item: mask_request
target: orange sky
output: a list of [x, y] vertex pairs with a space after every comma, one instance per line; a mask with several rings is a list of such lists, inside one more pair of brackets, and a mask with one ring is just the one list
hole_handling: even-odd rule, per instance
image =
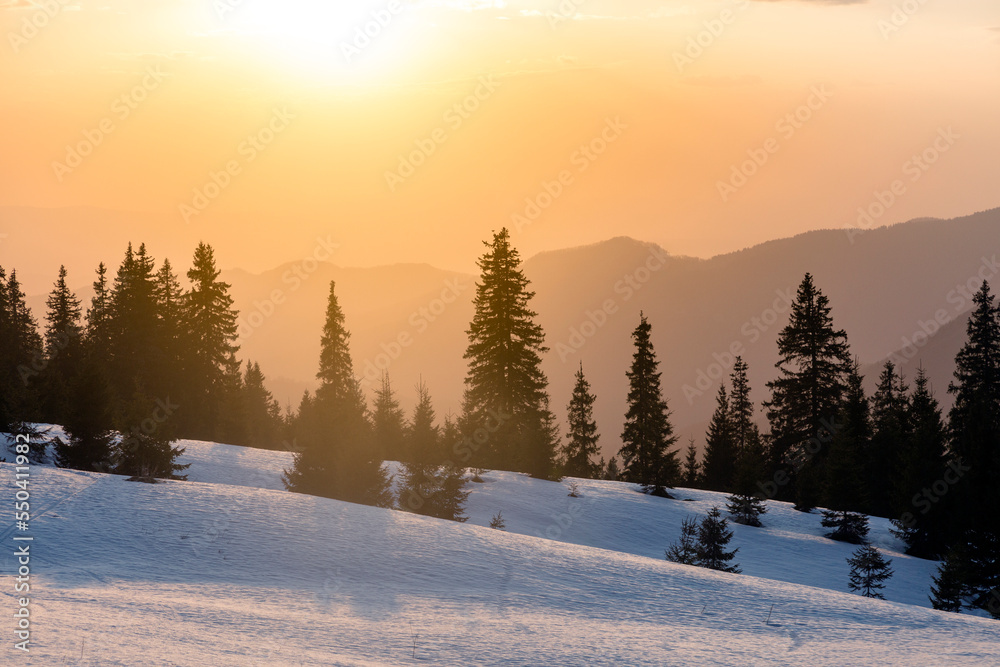
[[[360, 266], [411, 260], [469, 271], [489, 231], [523, 218], [514, 240], [525, 254], [624, 234], [659, 243], [673, 253], [707, 256], [811, 229], [848, 226], [896, 179], [906, 188], [877, 224], [925, 216], [949, 217], [996, 206], [997, 148], [1000, 144], [1000, 3], [984, 0], [713, 2], [621, 0], [342, 2], [307, 0], [50, 0], [40, 8], [22, 0], [0, 0], [0, 206], [88, 207], [131, 212], [192, 248], [199, 238], [217, 244], [224, 266], [261, 270], [301, 256], [322, 233], [341, 244], [337, 263]], [[47, 241], [20, 230], [18, 247], [0, 241], [0, 264]], [[719, 190], [738, 165], [755, 156], [761, 163], [739, 188]], [[906, 164], [949, 128], [953, 138], [928, 154], [937, 160], [924, 168]], [[411, 174], [399, 164], [422, 145]], [[366, 45], [355, 37], [366, 25], [373, 34]], [[894, 14], [893, 6], [907, 5], [913, 15]], [[545, 205], [535, 216], [525, 198]], [[88, 153], [77, 161], [66, 148]]]

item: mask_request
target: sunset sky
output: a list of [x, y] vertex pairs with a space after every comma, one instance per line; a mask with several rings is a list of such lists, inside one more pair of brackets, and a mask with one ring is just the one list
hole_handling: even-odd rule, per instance
[[[513, 238], [524, 254], [625, 235], [659, 243], [671, 253], [709, 256], [811, 229], [850, 226], [897, 179], [905, 186], [877, 225], [924, 216], [951, 217], [997, 206], [997, 148], [1000, 144], [1000, 4], [992, 0], [752, 1], [619, 0], [344, 2], [321, 0], [52, 0], [34, 5], [24, 0], [0, 0], [0, 156], [0, 207], [88, 207], [123, 213], [191, 249], [200, 238], [219, 246], [222, 266], [262, 270], [299, 257], [323, 234], [340, 244], [336, 263], [364, 266], [413, 260], [470, 272], [488, 232], [524, 217]], [[0, 216], [0, 264], [45, 242]], [[764, 164], [746, 166], [753, 175], [733, 181], [733, 168], [756, 156]], [[107, 256], [81, 258], [85, 266], [120, 256], [117, 245]], [[927, 150], [933, 165], [909, 162]], [[534, 214], [525, 199], [545, 205]], [[51, 278], [29, 288], [46, 290]]]

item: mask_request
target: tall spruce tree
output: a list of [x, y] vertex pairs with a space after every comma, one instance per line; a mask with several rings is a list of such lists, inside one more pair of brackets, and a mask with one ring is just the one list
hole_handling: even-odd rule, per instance
[[882, 370], [877, 388], [871, 400], [872, 426], [871, 441], [868, 450], [865, 480], [869, 501], [865, 511], [876, 516], [897, 516], [906, 509], [897, 503], [898, 474], [902, 467], [901, 451], [910, 438], [908, 389], [902, 376], [891, 361], [887, 361]]
[[169, 362], [164, 356], [159, 334], [160, 328], [155, 291], [154, 261], [148, 254], [143, 243], [136, 252], [130, 243], [116, 275], [110, 298], [110, 312], [108, 322], [108, 345], [110, 353], [110, 377], [115, 393], [122, 405], [133, 400], [132, 395], [166, 397], [163, 379]]
[[680, 466], [677, 460], [677, 452], [670, 449], [676, 442], [667, 404], [662, 395], [659, 366], [651, 340], [651, 326], [644, 315], [640, 312], [640, 323], [632, 334], [635, 350], [630, 370], [626, 374], [629, 380], [628, 406], [619, 454], [623, 461], [622, 477], [624, 481], [641, 485], [645, 493], [670, 498], [667, 488], [674, 486], [680, 477]]
[[79, 372], [83, 357], [83, 330], [81, 324], [81, 303], [69, 288], [66, 281], [67, 273], [65, 267], [61, 265], [57, 280], [46, 302], [47, 307], [45, 336], [45, 367], [42, 373], [42, 417], [45, 422], [64, 424], [68, 416], [71, 384]]
[[392, 504], [391, 486], [385, 467], [375, 448], [361, 388], [354, 374], [349, 347], [349, 334], [335, 291], [335, 283], [331, 280], [321, 344], [320, 361], [317, 378], [321, 384], [312, 400], [303, 399], [293, 432], [300, 449], [295, 455], [292, 467], [285, 471], [284, 482], [287, 490], [358, 503], [387, 507]]
[[[7, 415], [6, 422], [7, 430], [25, 431], [25, 422], [35, 421], [39, 417], [38, 396], [40, 370], [44, 369], [44, 355], [43, 340], [38, 331], [37, 323], [27, 303], [15, 270], [11, 270], [3, 295], [6, 302], [5, 319], [2, 325], [5, 335], [3, 350], [4, 365], [2, 383], [7, 386], [5, 399]], [[38, 459], [39, 452], [33, 449], [32, 454]]]
[[213, 248], [200, 242], [194, 253], [192, 266], [186, 274], [192, 285], [184, 299], [184, 316], [191, 371], [188, 388], [189, 404], [183, 408], [198, 432], [211, 436], [222, 435], [216, 417], [223, 412], [223, 406], [238, 404], [240, 365], [236, 359], [238, 331], [238, 313], [233, 307], [233, 299], [229, 293], [230, 284], [219, 280], [220, 271], [216, 266]]
[[726, 385], [724, 381], [720, 386], [717, 396], [716, 408], [711, 419], [706, 436], [706, 447], [703, 468], [703, 481], [706, 489], [717, 491], [731, 491], [736, 471], [737, 451], [734, 439], [731, 419], [732, 413]]
[[[178, 278], [169, 260], [165, 258], [154, 278], [154, 296], [159, 328], [157, 338], [166, 366], [162, 375], [162, 389], [166, 397], [179, 404], [192, 404], [187, 395], [187, 389], [192, 378], [190, 370], [192, 366], [188, 353], [190, 346], [185, 320], [185, 297]], [[187, 432], [191, 431], [190, 423], [185, 423], [183, 409], [177, 417], [178, 428]]]
[[988, 283], [985, 280], [973, 299], [973, 308], [967, 324], [967, 341], [956, 357], [956, 371], [948, 390], [955, 398], [949, 417], [949, 466], [962, 473], [943, 500], [949, 517], [945, 541], [952, 547], [953, 571], [966, 577], [961, 583], [968, 596], [967, 605], [1000, 615], [1000, 487], [995, 483], [1000, 475], [1000, 316]]
[[753, 442], [759, 440], [759, 430], [754, 419], [754, 410], [753, 403], [750, 397], [750, 386], [748, 374], [748, 365], [741, 357], [737, 356], [730, 376], [731, 390], [729, 403], [730, 407], [730, 421], [735, 449], [738, 453], [750, 447]]
[[823, 501], [828, 509], [823, 512], [822, 526], [833, 529], [827, 536], [835, 540], [856, 544], [864, 543], [868, 533], [868, 518], [860, 513], [867, 505], [867, 491], [864, 478], [864, 462], [872, 437], [872, 422], [869, 402], [864, 392], [860, 366], [856, 361], [851, 368], [839, 417], [839, 429], [833, 434], [829, 449], [829, 456], [823, 493]]
[[601, 472], [600, 467], [594, 460], [600, 451], [598, 444], [599, 438], [596, 422], [593, 415], [593, 407], [596, 399], [584, 374], [582, 361], [575, 376], [576, 381], [568, 408], [569, 431], [567, 440], [562, 449], [562, 466], [564, 474], [571, 477], [590, 478], [597, 478]]
[[779, 361], [775, 364], [780, 377], [766, 384], [772, 393], [771, 400], [765, 403], [771, 427], [771, 465], [773, 469], [782, 471], [792, 480], [791, 489], [783, 494], [793, 494], [797, 509], [807, 511], [815, 507], [821, 494], [829, 443], [834, 431], [851, 363], [846, 332], [834, 329], [829, 300], [814, 284], [812, 276], [807, 273], [799, 287], [791, 309], [789, 323], [781, 331], [778, 338]]
[[914, 381], [914, 388], [909, 403], [908, 420], [912, 435], [904, 442], [900, 455], [901, 468], [894, 491], [897, 495], [896, 506], [903, 508], [898, 519], [894, 520], [895, 534], [908, 544], [907, 553], [924, 558], [935, 558], [943, 555], [946, 547], [944, 540], [948, 518], [942, 504], [929, 502], [922, 494], [923, 490], [932, 488], [934, 483], [945, 478], [947, 468], [946, 449], [946, 432], [940, 408], [930, 389], [924, 369], [920, 366]]
[[86, 316], [85, 339], [86, 354], [97, 364], [105, 368], [110, 367], [111, 352], [112, 296], [107, 275], [107, 268], [102, 261], [96, 271], [98, 277], [93, 283], [94, 294]]
[[13, 365], [12, 345], [13, 335], [5, 269], [0, 265], [0, 431], [9, 432], [14, 416], [14, 389], [17, 385], [12, 381], [16, 373], [16, 369]]
[[948, 390], [954, 397], [954, 403], [949, 415], [950, 433], [950, 451], [953, 459], [970, 468], [950, 496], [959, 503], [952, 509], [955, 527], [962, 531], [974, 529], [1000, 534], [1000, 486], [995, 482], [1000, 476], [1000, 323], [989, 284], [985, 281], [973, 299], [974, 307], [967, 324], [967, 341], [956, 357], [956, 371]]
[[549, 349], [544, 346], [544, 331], [534, 320], [536, 313], [529, 307], [534, 295], [522, 270], [519, 252], [511, 245], [509, 232], [504, 228], [485, 243], [487, 250], [477, 263], [482, 274], [476, 286], [475, 314], [467, 332], [470, 341], [464, 356], [469, 363], [463, 409], [463, 430], [469, 435], [489, 424], [489, 438], [484, 444], [476, 443], [475, 464], [487, 467], [503, 467], [527, 473], [539, 478], [551, 478], [554, 474], [555, 447], [554, 418], [549, 408], [546, 377], [541, 369], [541, 355]]

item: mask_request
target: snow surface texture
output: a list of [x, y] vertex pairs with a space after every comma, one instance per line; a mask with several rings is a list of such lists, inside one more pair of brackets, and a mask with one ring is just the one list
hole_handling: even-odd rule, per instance
[[[185, 440], [191, 482], [131, 483], [120, 477], [35, 466], [32, 470], [32, 653], [13, 650], [14, 583], [13, 526], [1, 524], [0, 617], [9, 618], [0, 664], [51, 665], [996, 665], [1000, 626], [994, 621], [924, 609], [933, 563], [901, 556], [884, 520], [873, 520], [873, 539], [893, 559], [897, 574], [888, 584], [886, 603], [846, 593], [848, 547], [823, 538], [818, 515], [805, 515], [771, 502], [763, 530], [735, 526], [738, 560], [747, 575], [728, 575], [665, 562], [662, 550], [677, 537], [681, 520], [724, 501], [718, 493], [679, 490], [691, 502], [644, 497], [626, 484], [580, 480], [581, 498], [568, 498], [565, 485], [491, 471], [483, 484], [470, 484], [469, 523], [462, 524], [283, 492], [279, 476], [292, 455]], [[0, 464], [4, 493], [13, 496], [13, 465]], [[501, 509], [510, 533], [482, 527]]]

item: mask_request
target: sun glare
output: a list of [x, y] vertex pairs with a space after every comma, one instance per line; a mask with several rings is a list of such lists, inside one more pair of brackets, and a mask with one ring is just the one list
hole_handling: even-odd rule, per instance
[[366, 1], [345, 3], [322, 0], [247, 0], [237, 5], [237, 0], [228, 0], [233, 6], [230, 16], [225, 17], [225, 28], [253, 40], [266, 50], [266, 56], [285, 63], [299, 73], [350, 78], [354, 75], [367, 78], [392, 68], [392, 64], [409, 61], [403, 45], [414, 22], [412, 6], [399, 0]]

